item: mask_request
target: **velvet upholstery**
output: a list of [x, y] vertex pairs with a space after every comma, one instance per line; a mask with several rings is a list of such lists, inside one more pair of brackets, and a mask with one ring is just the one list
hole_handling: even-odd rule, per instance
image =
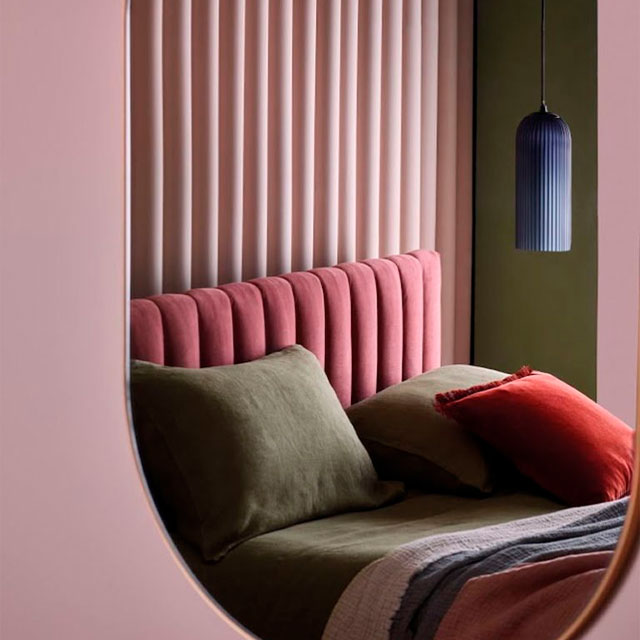
[[177, 294], [166, 294], [149, 298], [159, 307], [163, 331], [164, 353], [165, 361], [171, 362], [176, 366], [193, 368], [200, 366], [200, 348], [197, 307], [193, 298]]
[[520, 472], [560, 500], [572, 507], [618, 499], [630, 493], [634, 455], [634, 431], [622, 421], [579, 391], [550, 374], [534, 371], [525, 366], [516, 373], [501, 380], [436, 394], [436, 409], [457, 421], [513, 462]]
[[325, 323], [325, 370], [343, 406], [350, 404], [351, 399], [352, 361], [351, 357], [352, 349], [351, 320], [351, 298], [348, 278], [342, 270], [334, 268], [319, 268], [311, 272], [320, 280], [324, 295]]
[[194, 289], [182, 294], [167, 294], [131, 301], [131, 358], [169, 365], [195, 368], [243, 362], [256, 359], [294, 343], [301, 344], [317, 356], [344, 407], [359, 401], [391, 385], [440, 365], [440, 258], [436, 252], [419, 250], [407, 254], [264, 278], [207, 289]]
[[[204, 367], [231, 364], [235, 363], [233, 337], [233, 323], [231, 305], [231, 299], [223, 290], [210, 288], [194, 290], [190, 293], [196, 303], [199, 323], [201, 358], [201, 366]], [[157, 360], [149, 358], [148, 361], [161, 363], [165, 360]], [[132, 309], [136, 306], [132, 304]]]
[[370, 259], [364, 263], [371, 268], [374, 275], [377, 298], [378, 333], [378, 357], [377, 390], [399, 383], [402, 379], [403, 349], [403, 319], [402, 296], [399, 272], [397, 266], [389, 260]]
[[397, 267], [400, 278], [403, 316], [402, 320], [403, 332], [403, 369], [402, 376], [404, 380], [423, 372], [423, 346], [425, 326], [424, 321], [424, 289], [421, 264], [412, 256], [406, 255], [400, 255], [389, 258]]
[[[130, 340], [132, 353], [143, 353], [150, 362], [165, 363], [163, 331], [163, 325], [159, 307], [150, 299], [138, 299], [132, 301], [130, 308]], [[205, 311], [204, 315], [210, 315]]]

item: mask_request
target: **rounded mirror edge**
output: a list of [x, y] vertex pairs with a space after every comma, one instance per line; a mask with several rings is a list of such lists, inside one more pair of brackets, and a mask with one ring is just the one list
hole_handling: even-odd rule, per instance
[[[125, 121], [124, 142], [125, 168], [124, 239], [125, 243], [124, 296], [125, 333], [124, 394], [130, 446], [147, 505], [158, 531], [177, 565], [194, 590], [220, 619], [224, 621], [239, 637], [248, 640], [261, 640], [230, 615], [218, 604], [189, 567], [173, 541], [158, 511], [149, 489], [140, 459], [132, 418], [130, 391], [130, 315], [129, 311], [131, 255], [130, 241], [131, 225], [131, 92], [130, 84], [131, 60], [130, 25], [132, 0], [123, 0], [123, 18], [125, 50], [124, 78], [125, 86]], [[620, 538], [615, 550], [613, 558], [597, 590], [583, 611], [557, 640], [576, 640], [593, 626], [619, 591], [638, 553], [640, 539], [640, 339], [638, 349], [637, 396], [637, 408], [634, 467], [629, 508]]]
[[585, 608], [558, 640], [576, 640], [592, 627], [618, 592], [638, 555], [640, 547], [640, 316], [638, 322], [638, 346], [636, 384], [636, 422], [634, 467], [633, 471], [629, 507], [622, 531], [611, 562], [597, 590]]
[[[221, 619], [241, 638], [248, 640], [261, 640], [244, 627], [221, 606], [215, 600], [193, 572], [176, 546], [159, 513], [152, 497], [142, 466], [133, 424], [129, 383], [130, 370], [128, 357], [128, 339], [126, 348], [127, 352], [124, 373], [125, 393], [125, 408], [128, 426], [129, 443], [144, 495], [146, 503], [155, 525], [168, 550], [184, 576], [196, 592], [212, 610]], [[129, 324], [127, 316], [126, 327], [127, 332]]]
[[[630, 570], [632, 565], [638, 554], [640, 531], [640, 458], [636, 453], [633, 475], [633, 483], [629, 507], [620, 538], [617, 545], [611, 562], [598, 588], [586, 607], [565, 632], [557, 640], [577, 640], [595, 623], [616, 595], [623, 583]], [[640, 426], [636, 425], [636, 452], [640, 452]]]
[[240, 639], [251, 640], [260, 640], [220, 606], [193, 572], [176, 546], [159, 513], [151, 494], [142, 466], [133, 423], [130, 388], [130, 320], [131, 272], [131, 55], [130, 27], [132, 0], [122, 0], [125, 55], [124, 54], [124, 99], [125, 121], [123, 151], [125, 156], [124, 223], [124, 254], [125, 258], [124, 273], [124, 370], [123, 374], [125, 410], [128, 428], [128, 441], [146, 503], [156, 528], [178, 568], [197, 594], [206, 604]]

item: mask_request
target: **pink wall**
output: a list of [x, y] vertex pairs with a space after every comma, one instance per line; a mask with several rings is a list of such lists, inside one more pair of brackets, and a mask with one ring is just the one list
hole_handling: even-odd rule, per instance
[[638, 68], [640, 57], [640, 3], [636, 0], [607, 0], [599, 5], [598, 27], [599, 33], [598, 58], [598, 129], [599, 161], [598, 188], [598, 299], [597, 389], [599, 402], [631, 425], [635, 418], [635, 379], [640, 261], [640, 138], [640, 75]]
[[[635, 0], [600, 0], [598, 8], [598, 193], [598, 309], [597, 384], [599, 401], [630, 424], [636, 422], [636, 402], [639, 274], [640, 270], [640, 156], [640, 74], [637, 69], [640, 58], [640, 4]], [[603, 638], [640, 638], [640, 552], [618, 596], [591, 631], [585, 635], [588, 640]]]
[[[2, 503], [0, 636], [6, 640], [66, 639], [117, 640], [232, 639], [238, 637], [190, 583], [168, 549], [147, 506], [130, 447], [124, 397], [124, 226], [123, 9], [121, 0], [2, 0], [0, 6], [0, 57], [2, 109], [0, 120], [0, 171], [2, 203], [0, 238], [0, 389], [1, 435], [0, 486]], [[628, 582], [621, 598], [604, 615], [589, 639], [635, 640], [639, 567], [636, 563], [634, 583]], [[620, 25], [632, 28], [622, 14]]]
[[0, 236], [0, 336], [2, 457], [0, 462], [2, 499], [0, 636], [4, 640], [123, 640], [228, 639], [237, 637], [186, 579], [155, 524], [144, 495], [129, 442], [123, 381], [124, 361], [124, 16], [122, 0], [2, 0], [0, 20], [1, 71], [0, 172], [2, 183], [2, 226]]

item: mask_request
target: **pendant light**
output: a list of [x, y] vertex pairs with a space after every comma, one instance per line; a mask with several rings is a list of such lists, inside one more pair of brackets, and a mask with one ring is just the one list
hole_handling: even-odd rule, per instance
[[531, 251], [557, 252], [571, 250], [571, 134], [568, 125], [562, 118], [548, 110], [545, 100], [545, 0], [541, 0], [541, 102], [540, 109], [524, 118], [519, 125], [516, 134], [516, 248]]

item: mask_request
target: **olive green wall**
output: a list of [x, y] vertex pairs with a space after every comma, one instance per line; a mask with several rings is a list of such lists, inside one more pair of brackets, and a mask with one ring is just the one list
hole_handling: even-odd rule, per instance
[[511, 372], [526, 363], [559, 376], [594, 398], [596, 389], [597, 239], [596, 203], [597, 187], [597, 25], [596, 0], [547, 0], [547, 103], [550, 110], [562, 116], [570, 126], [573, 139], [573, 246], [568, 253], [534, 253], [515, 251], [515, 223], [515, 130], [522, 117], [539, 108], [539, 0], [477, 0], [476, 172], [474, 332], [473, 362]]

